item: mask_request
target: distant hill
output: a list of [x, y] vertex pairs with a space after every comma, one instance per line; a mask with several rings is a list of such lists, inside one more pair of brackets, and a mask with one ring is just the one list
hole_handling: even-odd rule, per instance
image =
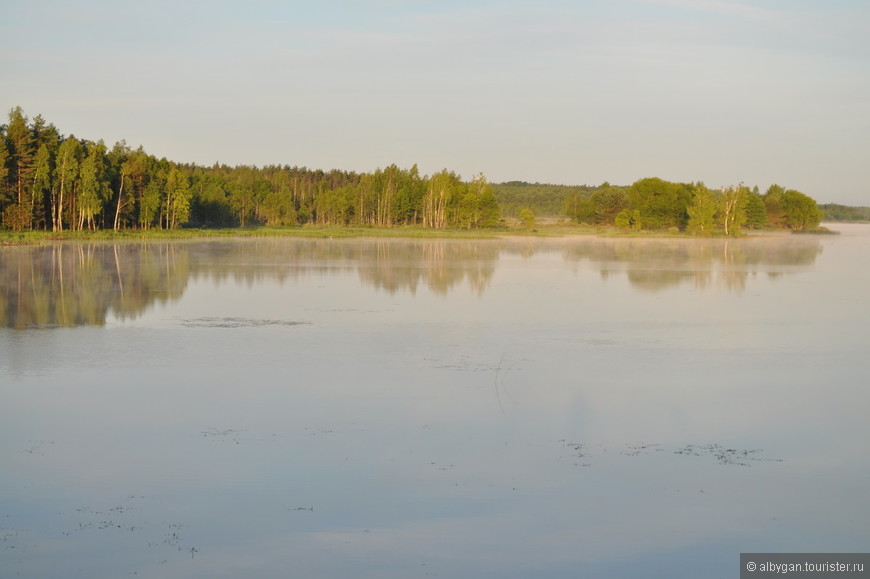
[[521, 209], [526, 208], [531, 209], [538, 217], [564, 216], [565, 201], [568, 197], [577, 193], [590, 193], [595, 190], [594, 186], [581, 185], [577, 186], [531, 183], [520, 181], [509, 181], [501, 183], [492, 184], [493, 190], [500, 207], [503, 216], [517, 217]]
[[827, 204], [820, 204], [819, 207], [824, 213], [824, 221], [855, 222], [870, 221], [870, 207], [858, 206], [848, 206], [832, 203]]

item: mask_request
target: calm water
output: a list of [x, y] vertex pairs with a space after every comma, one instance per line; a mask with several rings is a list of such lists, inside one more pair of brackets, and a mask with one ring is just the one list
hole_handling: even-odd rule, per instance
[[864, 552], [870, 540], [868, 359], [870, 226], [837, 226], [842, 235], [773, 237], [732, 241], [563, 239], [538, 241], [270, 240], [64, 245], [0, 250], [0, 577], [348, 578], [735, 577], [741, 551]]

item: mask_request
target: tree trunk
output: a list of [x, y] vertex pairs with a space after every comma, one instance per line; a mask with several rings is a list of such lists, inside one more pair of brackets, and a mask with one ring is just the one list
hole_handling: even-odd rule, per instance
[[[64, 194], [65, 177], [62, 172], [59, 195], [59, 199], [55, 208], [56, 212], [56, 220], [54, 224], [54, 231], [62, 231], [62, 213]], [[55, 217], [53, 214], [53, 220]]]
[[113, 230], [118, 231], [119, 227], [119, 217], [122, 203], [122, 199], [124, 184], [124, 176], [122, 173], [121, 177], [121, 181], [119, 189], [119, 196], [115, 214]]

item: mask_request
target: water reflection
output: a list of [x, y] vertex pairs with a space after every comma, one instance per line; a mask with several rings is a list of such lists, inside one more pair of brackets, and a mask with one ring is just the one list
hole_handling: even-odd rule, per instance
[[251, 285], [266, 278], [281, 283], [312, 274], [355, 270], [366, 284], [389, 292], [408, 291], [414, 293], [422, 286], [443, 295], [465, 281], [476, 293], [482, 294], [491, 280], [499, 254], [499, 246], [490, 242], [435, 240], [376, 240], [370, 239], [330, 240], [271, 239], [202, 243], [192, 249], [198, 256], [194, 276], [220, 282], [227, 280]]
[[84, 325], [103, 325], [109, 312], [122, 319], [137, 316], [155, 303], [178, 299], [184, 292], [190, 272], [190, 254], [188, 250], [173, 244], [68, 244], [64, 243], [42, 247], [24, 247], [4, 248], [0, 253], [0, 325], [17, 329], [30, 328], [65, 327]]
[[415, 293], [422, 287], [442, 296], [465, 282], [479, 296], [488, 289], [501, 256], [516, 255], [526, 259], [542, 252], [555, 252], [571, 263], [596, 268], [603, 278], [624, 272], [635, 289], [654, 292], [689, 283], [699, 289], [719, 285], [735, 291], [744, 291], [749, 278], [760, 273], [773, 277], [814, 264], [823, 246], [815, 239], [764, 238], [739, 240], [684, 240], [579, 238], [552, 240], [313, 240], [285, 239], [144, 243], [68, 243], [37, 247], [17, 247], [0, 249], [0, 325], [20, 329], [104, 324], [109, 313], [121, 319], [135, 318], [156, 303], [180, 299], [191, 279], [209, 279], [218, 284], [230, 281], [251, 286], [268, 279], [282, 284], [305, 276], [356, 271], [364, 284], [392, 294], [399, 292]]
[[[867, 452], [866, 328], [870, 320], [866, 299], [868, 232], [862, 237], [738, 240], [527, 239], [411, 241], [407, 240], [265, 240], [79, 245], [1, 249], [5, 320], [20, 310], [16, 323], [48, 325], [55, 310], [80, 312], [68, 322], [106, 319], [107, 325], [52, 331], [0, 330], [0, 465], [0, 570], [0, 575], [36, 577], [281, 577], [290, 570], [303, 577], [666, 577], [727, 576], [740, 551], [860, 550], [867, 543], [866, 508]], [[26, 301], [39, 294], [46, 314]], [[139, 316], [134, 323], [113, 323], [122, 315]], [[103, 313], [90, 303], [106, 299]]]
[[822, 251], [822, 245], [816, 240], [796, 240], [780, 237], [734, 240], [633, 239], [617, 240], [596, 240], [566, 249], [565, 256], [569, 261], [591, 261], [599, 267], [602, 277], [606, 278], [616, 273], [625, 272], [631, 285], [638, 290], [655, 292], [688, 283], [699, 289], [716, 286], [736, 291], [744, 291], [749, 278], [761, 273], [774, 278], [795, 269], [813, 265]]

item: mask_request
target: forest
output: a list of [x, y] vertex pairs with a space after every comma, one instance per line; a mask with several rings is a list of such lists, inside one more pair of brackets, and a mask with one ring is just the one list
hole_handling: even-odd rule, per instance
[[722, 233], [727, 236], [739, 235], [743, 229], [771, 229], [810, 230], [818, 228], [824, 214], [813, 198], [799, 191], [773, 184], [762, 194], [757, 187], [750, 188], [742, 184], [717, 190], [709, 189], [702, 183], [675, 183], [656, 178], [644, 178], [627, 187], [619, 187], [605, 183], [591, 191], [578, 191], [565, 198], [565, 213], [577, 222], [593, 225], [614, 225], [623, 229], [640, 230], [679, 230], [694, 235], [706, 235]]
[[30, 121], [18, 106], [9, 113], [8, 124], [0, 128], [0, 213], [3, 227], [15, 231], [29, 230], [168, 229], [183, 227], [293, 226], [306, 224], [378, 226], [417, 225], [433, 228], [485, 228], [498, 226], [501, 220], [493, 189], [481, 174], [467, 183], [447, 169], [430, 176], [422, 176], [415, 166], [405, 170], [393, 165], [368, 173], [314, 170], [292, 166], [202, 166], [174, 162], [148, 154], [140, 147], [134, 150], [122, 141], [109, 148], [102, 142], [62, 136], [58, 129], [38, 115]]
[[841, 204], [830, 203], [828, 204], [823, 204], [819, 206], [824, 214], [823, 220], [828, 221], [865, 222], [870, 220], [870, 207], [857, 206], [857, 207], [841, 205]]
[[628, 231], [667, 230], [699, 235], [739, 235], [742, 229], [782, 228], [802, 231], [817, 228], [824, 214], [813, 199], [798, 191], [772, 184], [764, 194], [742, 185], [712, 191], [701, 183], [675, 183], [656, 178], [642, 179], [629, 186], [575, 186], [531, 184], [517, 181], [491, 185], [481, 173], [467, 182], [448, 168], [431, 175], [421, 175], [416, 165], [406, 169], [393, 165], [366, 173], [337, 170], [326, 171], [294, 166], [203, 166], [162, 159], [120, 141], [109, 148], [104, 142], [65, 136], [39, 114], [30, 120], [19, 106], [9, 112], [7, 125], [0, 125], [0, 228], [15, 231], [62, 231], [195, 228], [329, 226], [415, 226], [437, 229], [478, 229], [504, 226], [505, 216], [517, 218], [529, 229], [534, 227], [535, 215], [563, 215], [578, 223], [596, 226], [614, 226]]

